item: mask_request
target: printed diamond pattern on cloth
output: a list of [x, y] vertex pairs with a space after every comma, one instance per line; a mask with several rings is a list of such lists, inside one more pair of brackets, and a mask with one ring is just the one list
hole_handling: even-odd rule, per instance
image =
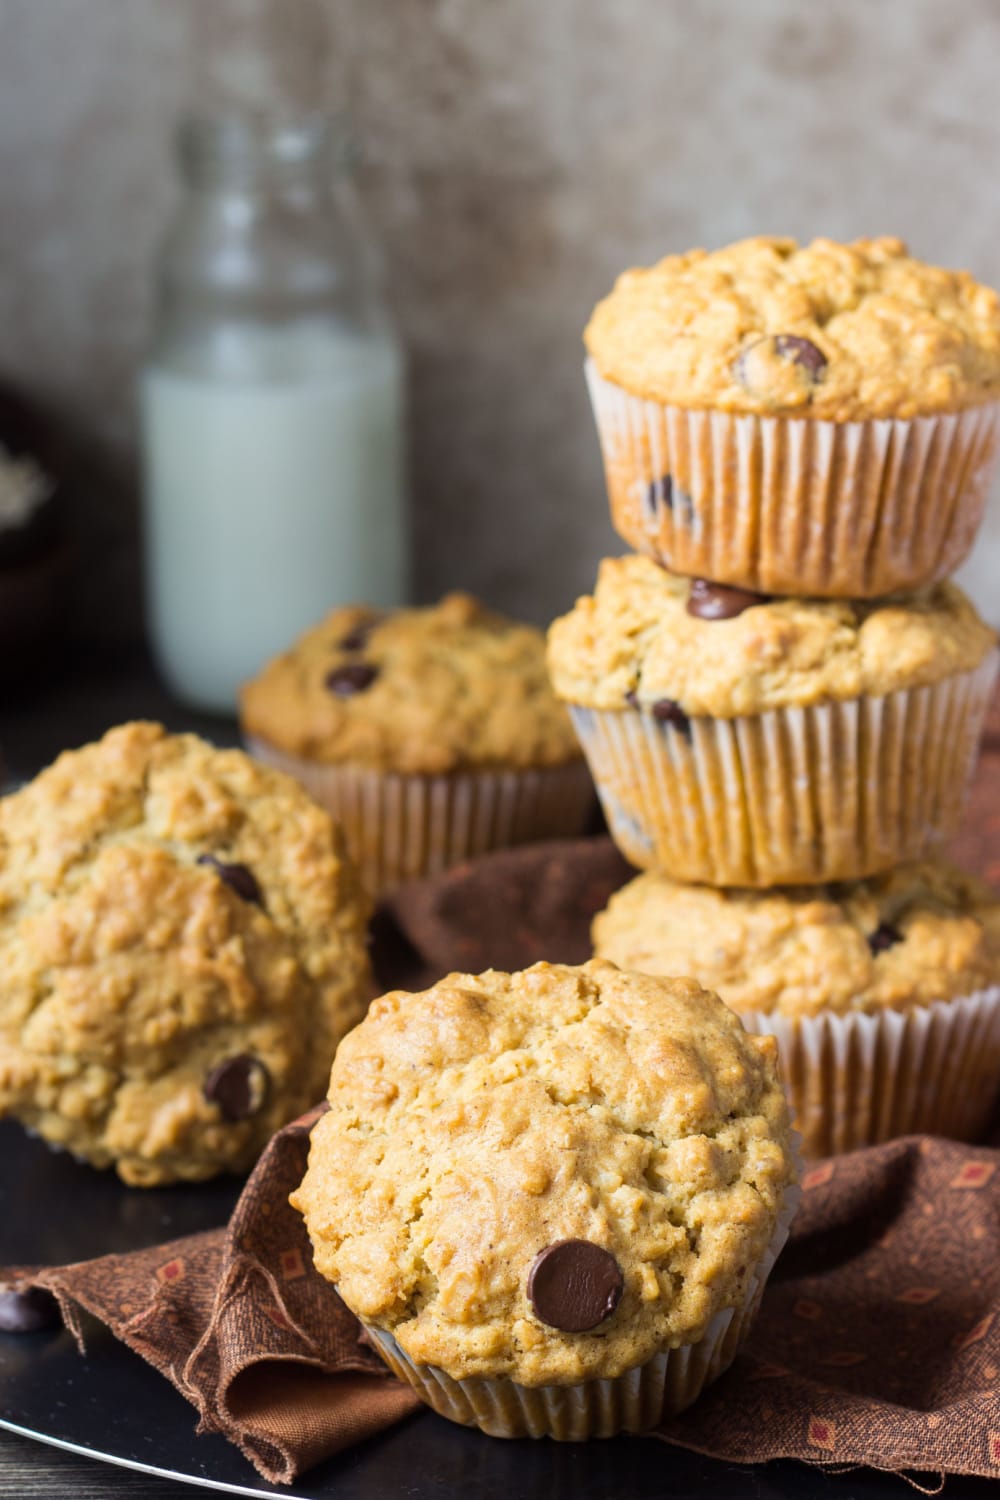
[[158, 1268], [155, 1274], [158, 1281], [162, 1283], [170, 1283], [182, 1280], [185, 1274], [185, 1265], [183, 1259], [175, 1258]]
[[969, 1160], [963, 1164], [961, 1169], [952, 1180], [949, 1186], [953, 1189], [966, 1189], [977, 1190], [987, 1185], [995, 1172], [995, 1164], [979, 1160]]
[[835, 1424], [823, 1418], [816, 1416], [810, 1416], [808, 1426], [808, 1440], [811, 1445], [831, 1453], [836, 1450], [836, 1429]]

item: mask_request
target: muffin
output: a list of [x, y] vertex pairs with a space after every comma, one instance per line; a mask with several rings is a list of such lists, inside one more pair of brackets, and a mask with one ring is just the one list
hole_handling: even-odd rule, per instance
[[15, 1116], [50, 1142], [100, 1167], [114, 1165], [126, 1184], [145, 1186], [247, 1169], [274, 1131], [323, 1095], [337, 1042], [362, 1015], [371, 992], [366, 946], [367, 903], [331, 819], [289, 778], [258, 766], [240, 750], [218, 751], [191, 735], [170, 736], [157, 724], [133, 723], [113, 729], [98, 743], [63, 755], [30, 784], [0, 801], [0, 1113]]
[[967, 274], [930, 266], [910, 257], [899, 239], [884, 237], [842, 245], [823, 238], [802, 249], [791, 239], [756, 236], [716, 251], [669, 256], [651, 268], [626, 271], [595, 310], [586, 330], [587, 372], [604, 457], [613, 523], [625, 540], [675, 571], [768, 593], [865, 598], [924, 587], [950, 574], [970, 550], [981, 516], [997, 448], [1000, 389], [1000, 298]]
[[625, 857], [640, 867], [658, 866], [677, 879], [711, 884], [755, 886], [858, 878], [931, 852], [956, 831], [996, 670], [996, 638], [958, 588], [949, 582], [901, 599], [863, 602], [762, 598], [747, 592], [672, 575], [644, 556], [634, 555], [602, 562], [595, 591], [549, 628], [549, 666], [556, 692], [569, 703], [614, 837]]
[[339, 1050], [330, 1082], [330, 1108], [313, 1130], [307, 1174], [291, 1200], [306, 1220], [318, 1272], [331, 1281], [392, 1369], [441, 1414], [499, 1436], [590, 1437], [647, 1427], [689, 1403], [735, 1356], [787, 1231], [795, 1196], [793, 1151], [773, 1039], [747, 1036], [735, 1015], [696, 983], [623, 973], [606, 962], [576, 968], [539, 963], [520, 973], [451, 974], [423, 994], [393, 992], [374, 1002], [366, 1019]]
[[488, 611], [466, 594], [451, 594], [432, 607], [381, 614], [361, 606], [337, 609], [243, 688], [240, 719], [252, 754], [294, 775], [338, 820], [368, 888], [375, 894], [410, 878], [434, 874], [470, 856], [498, 847], [581, 832], [593, 805], [593, 788], [566, 711], [553, 694], [546, 675], [544, 639], [540, 631]]
[[792, 887], [766, 892], [679, 885], [660, 872], [646, 872], [618, 891], [592, 925], [595, 953], [620, 965], [654, 974], [691, 974], [718, 993], [751, 1031], [777, 1036], [783, 1072], [806, 1153], [818, 1157], [917, 1132], [975, 1140], [987, 1125], [1000, 1089], [1000, 900], [986, 884], [943, 860], [906, 865], [862, 882], [820, 887]]

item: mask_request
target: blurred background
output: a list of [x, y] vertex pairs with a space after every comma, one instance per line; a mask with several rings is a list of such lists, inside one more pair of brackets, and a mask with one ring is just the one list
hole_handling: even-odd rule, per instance
[[96, 646], [130, 646], [142, 633], [135, 380], [148, 332], [153, 256], [178, 194], [169, 145], [179, 111], [202, 100], [348, 107], [363, 147], [358, 185], [385, 258], [388, 291], [409, 361], [409, 438], [417, 599], [463, 585], [504, 610], [545, 622], [589, 586], [600, 554], [623, 549], [609, 528], [599, 458], [581, 373], [581, 328], [619, 269], [696, 245], [712, 247], [752, 232], [845, 238], [888, 231], [905, 237], [919, 255], [1000, 283], [1000, 199], [993, 190], [1000, 135], [1000, 8], [990, 0], [838, 0], [820, 7], [797, 0], [508, 0], [383, 0], [0, 0], [0, 380], [28, 393], [50, 416], [72, 475], [73, 635]]

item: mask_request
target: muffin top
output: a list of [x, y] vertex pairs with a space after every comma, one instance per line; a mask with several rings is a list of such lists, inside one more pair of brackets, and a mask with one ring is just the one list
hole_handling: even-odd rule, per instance
[[[577, 967], [540, 963], [520, 973], [451, 974], [420, 995], [393, 992], [374, 1002], [365, 1021], [340, 1046], [331, 1078], [330, 1109], [313, 1131], [308, 1172], [291, 1201], [305, 1215], [317, 1267], [361, 1318], [391, 1332], [415, 1363], [436, 1365], [454, 1378], [508, 1376], [527, 1386], [615, 1376], [665, 1349], [698, 1340], [717, 1311], [739, 1303], [769, 1241], [794, 1171], [773, 1039], [747, 1036], [734, 1014], [695, 982], [626, 974], [606, 962]], [[601, 1307], [573, 1295], [574, 1264], [596, 1260], [605, 1292]]]
[[598, 709], [625, 710], [632, 704], [663, 715], [671, 703], [685, 716], [738, 717], [791, 706], [805, 706], [926, 685], [977, 667], [995, 646], [996, 638], [958, 587], [947, 581], [918, 594], [861, 602], [764, 597], [671, 574], [643, 555], [630, 555], [601, 562], [594, 596], [582, 596], [570, 613], [555, 621], [549, 630], [549, 667], [555, 689], [565, 700]]
[[902, 1010], [967, 995], [1000, 982], [1000, 900], [986, 884], [943, 860], [902, 866], [863, 881], [817, 887], [791, 887], [766, 891], [710, 888], [675, 883], [658, 871], [647, 871], [622, 888], [594, 920], [592, 934], [596, 954], [623, 966], [655, 974], [693, 973], [736, 1010], [809, 1017], [821, 1012]]
[[546, 673], [544, 639], [541, 631], [488, 611], [467, 594], [452, 593], [430, 608], [402, 609], [386, 615], [358, 605], [335, 610], [242, 689], [241, 716], [244, 731], [306, 760], [349, 764], [407, 773], [440, 773], [464, 767], [541, 767], [570, 763], [580, 752], [566, 711], [553, 695]]
[[64, 755], [22, 790], [0, 800], [0, 1110], [15, 1115], [44, 1136], [101, 1166], [114, 1163], [125, 1181], [142, 1185], [246, 1168], [278, 1127], [323, 1095], [336, 1043], [360, 1017], [371, 989], [365, 939], [368, 907], [331, 820], [288, 776], [262, 768], [239, 750], [217, 750], [192, 735], [170, 736], [157, 724], [131, 723], [112, 730], [100, 742]]
[[862, 239], [846, 245], [822, 238], [801, 249], [793, 239], [763, 236], [742, 240], [713, 253], [697, 250], [621, 274], [611, 294], [595, 307], [584, 339], [600, 373], [636, 395], [683, 407], [821, 418], [840, 421], [954, 411], [1000, 397], [1000, 299], [993, 289], [978, 284], [968, 273], [945, 270], [913, 259], [897, 238]]

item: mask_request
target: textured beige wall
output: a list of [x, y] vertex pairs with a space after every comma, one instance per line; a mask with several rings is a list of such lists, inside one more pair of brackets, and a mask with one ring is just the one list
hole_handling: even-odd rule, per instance
[[44, 397], [71, 431], [81, 470], [74, 525], [81, 542], [80, 602], [86, 629], [126, 633], [138, 620], [133, 381], [146, 318], [149, 263], [173, 193], [166, 140], [178, 109], [203, 96], [349, 101], [368, 148], [363, 189], [387, 253], [396, 307], [411, 352], [413, 464], [421, 596], [464, 583], [500, 606], [545, 619], [590, 582], [597, 557], [617, 545], [606, 520], [597, 452], [580, 373], [580, 331], [591, 304], [624, 264], [765, 229], [803, 236], [901, 232], [920, 253], [1000, 282], [1000, 197], [994, 189], [1000, 155], [1000, 5], [986, 0], [564, 0], [95, 0], [0, 0], [0, 371]]

